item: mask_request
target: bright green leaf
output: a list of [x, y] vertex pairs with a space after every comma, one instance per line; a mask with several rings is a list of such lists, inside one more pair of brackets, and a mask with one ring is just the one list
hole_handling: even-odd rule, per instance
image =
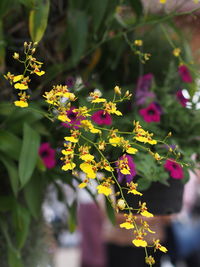
[[36, 131], [31, 128], [28, 124], [24, 124], [23, 135], [23, 142], [19, 160], [19, 176], [22, 187], [28, 182], [32, 175], [37, 162], [38, 154], [38, 150], [40, 142], [40, 137]]
[[106, 198], [106, 211], [109, 219], [114, 226], [116, 222], [115, 214], [114, 210], [109, 200]]
[[16, 253], [18, 252], [10, 248], [8, 248], [8, 261], [9, 267], [24, 267], [24, 265], [23, 264], [20, 256], [19, 253]]
[[68, 220], [68, 224], [69, 230], [70, 232], [74, 232], [76, 230], [77, 220], [77, 203], [75, 200], [70, 207], [68, 207], [69, 216]]
[[46, 29], [47, 25], [49, 12], [50, 2], [49, 0], [42, 0], [40, 1], [36, 1], [36, 4], [33, 10], [30, 11], [29, 20], [29, 31], [33, 42], [39, 42], [42, 38]]

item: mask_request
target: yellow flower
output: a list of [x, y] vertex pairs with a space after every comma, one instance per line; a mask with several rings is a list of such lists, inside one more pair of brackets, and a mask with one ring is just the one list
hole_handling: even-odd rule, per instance
[[131, 193], [135, 195], [140, 195], [140, 196], [144, 195], [135, 189], [132, 189], [127, 192], [130, 193]]
[[133, 229], [134, 227], [135, 226], [131, 223], [129, 222], [125, 222], [119, 225], [121, 226], [119, 227], [127, 229], [130, 230], [128, 229]]
[[153, 214], [147, 211], [147, 210], [143, 210], [145, 211], [140, 212], [141, 215], [145, 217], [149, 217], [147, 218], [153, 217]]
[[162, 4], [165, 4], [167, 0], [160, 0], [158, 1]]
[[19, 59], [19, 53], [17, 53], [15, 52], [13, 56], [14, 59]]
[[136, 154], [138, 151], [138, 149], [130, 147], [125, 151], [129, 154]]
[[64, 114], [60, 114], [59, 116], [58, 114], [58, 120], [62, 121], [63, 122], [70, 122], [71, 120], [67, 117], [68, 116]]
[[117, 206], [120, 210], [124, 210], [126, 206], [126, 204], [124, 200], [123, 199], [119, 199], [117, 202]]
[[103, 185], [104, 183], [100, 185], [99, 185], [96, 187], [98, 191], [98, 194], [104, 194], [105, 196], [109, 196], [112, 192], [111, 188], [110, 187], [106, 185], [107, 186]]
[[175, 57], [179, 57], [180, 53], [181, 53], [181, 49], [180, 48], [176, 48], [173, 50], [173, 54]]
[[143, 45], [143, 41], [141, 40], [135, 40], [134, 43], [136, 46], [142, 46]]
[[14, 102], [15, 106], [22, 107], [22, 108], [27, 107], [28, 107], [28, 103], [25, 101], [19, 100], [21, 101], [16, 101]]
[[36, 74], [39, 76], [41, 76], [45, 74], [45, 71], [39, 71], [35, 69], [34, 72]]
[[69, 170], [73, 170], [75, 168], [76, 164], [72, 162], [68, 162], [62, 166], [62, 170], [66, 171]]
[[132, 243], [137, 247], [146, 247], [147, 246], [147, 242], [146, 241], [142, 239], [137, 239], [137, 238], [133, 240]]
[[147, 256], [145, 257], [145, 261], [148, 265], [152, 265], [155, 264], [155, 259], [150, 255], [151, 256]]
[[130, 167], [129, 169], [124, 167], [125, 168], [120, 169], [120, 172], [125, 175], [131, 174], [130, 173]]
[[111, 166], [107, 165], [109, 166], [105, 166], [104, 169], [110, 172], [114, 171], [114, 170]]
[[121, 140], [121, 137], [112, 137], [114, 138], [110, 138], [109, 141], [110, 144], [115, 147], [120, 144]]
[[85, 155], [81, 155], [80, 158], [85, 161], [92, 161], [94, 158], [94, 156], [90, 154], [83, 154]]
[[159, 249], [161, 251], [165, 253], [168, 251], [166, 247], [165, 247], [160, 244], [160, 240], [158, 239], [156, 240], [154, 240], [154, 246], [155, 250]]
[[68, 136], [70, 137], [64, 137], [65, 140], [73, 143], [77, 143], [78, 141], [78, 139], [72, 136]]
[[117, 111], [116, 104], [115, 103], [109, 102], [107, 103], [105, 103], [104, 106], [104, 110], [110, 114], [116, 114], [117, 116], [121, 116], [122, 114], [118, 109]]
[[28, 89], [28, 85], [21, 83], [17, 83], [13, 86], [17, 89], [24, 90]]
[[106, 102], [106, 99], [102, 98], [97, 98], [93, 100], [92, 99], [91, 103], [101, 103]]
[[115, 86], [114, 89], [115, 94], [121, 95], [121, 90], [119, 86]]
[[83, 182], [79, 184], [78, 187], [82, 189], [86, 187], [87, 185], [87, 183]]
[[14, 76], [13, 81], [13, 82], [17, 82], [23, 79], [25, 77], [22, 75], [16, 75], [18, 76]]
[[96, 177], [96, 173], [93, 169], [93, 165], [89, 163], [85, 162], [80, 164], [80, 169], [87, 174], [87, 177], [91, 179], [95, 179]]

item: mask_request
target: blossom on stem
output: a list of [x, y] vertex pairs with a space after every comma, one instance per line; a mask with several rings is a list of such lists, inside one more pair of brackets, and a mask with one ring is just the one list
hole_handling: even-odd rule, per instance
[[122, 183], [124, 179], [127, 183], [130, 183], [133, 179], [136, 174], [136, 171], [134, 162], [131, 156], [126, 154], [124, 154], [124, 155], [120, 157], [118, 161], [116, 163], [117, 169], [116, 167], [118, 178], [118, 180], [121, 184]]
[[139, 110], [139, 113], [147, 123], [154, 122], [160, 122], [160, 120], [161, 110], [159, 105], [153, 102], [147, 107]]
[[190, 99], [185, 98], [185, 96], [183, 94], [181, 89], [177, 91], [176, 96], [178, 100], [183, 107], [186, 107], [186, 105], [189, 100]]
[[71, 107], [70, 109], [66, 111], [66, 115], [70, 120], [70, 121], [66, 123], [62, 123], [63, 126], [69, 128], [79, 129], [79, 128], [81, 124], [81, 120], [84, 120], [85, 118], [84, 116], [78, 115], [78, 112], [75, 112], [75, 107]]
[[112, 123], [112, 119], [111, 115], [107, 112], [103, 110], [98, 110], [100, 111], [96, 111], [91, 117], [91, 118], [96, 124], [101, 125], [111, 125]]
[[170, 158], [171, 159], [167, 159], [164, 165], [164, 167], [169, 173], [172, 178], [177, 179], [182, 179], [184, 177], [184, 173], [182, 168], [174, 159]]
[[180, 65], [178, 69], [179, 74], [183, 82], [188, 83], [192, 83], [193, 80], [188, 68], [187, 67], [186, 65]]
[[39, 150], [38, 152], [46, 168], [50, 169], [54, 167], [55, 167], [56, 163], [55, 156], [55, 150], [52, 148], [51, 147], [49, 143], [47, 142], [40, 144]]

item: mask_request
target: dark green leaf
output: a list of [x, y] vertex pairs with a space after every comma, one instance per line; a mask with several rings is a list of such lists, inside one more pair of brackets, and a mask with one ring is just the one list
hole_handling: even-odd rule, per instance
[[18, 137], [11, 133], [7, 131], [3, 130], [0, 129], [0, 151], [4, 152], [7, 155], [13, 159], [18, 160], [21, 148], [21, 139], [18, 138]]
[[31, 128], [28, 124], [24, 124], [23, 135], [23, 142], [19, 160], [19, 176], [22, 187], [29, 181], [36, 165], [37, 160], [38, 156], [38, 150], [40, 142], [40, 137], [36, 131]]
[[86, 42], [88, 30], [88, 25], [87, 16], [83, 11], [77, 10], [69, 10], [68, 15], [67, 35], [72, 53], [71, 59], [73, 65], [77, 64], [83, 54], [84, 51], [86, 46]]
[[30, 214], [27, 209], [20, 205], [16, 203], [16, 204], [13, 209], [13, 222], [15, 230], [17, 245], [17, 246], [19, 249], [23, 248], [24, 245], [26, 241], [29, 231], [30, 218]]
[[14, 200], [13, 196], [0, 196], [0, 210], [1, 212], [5, 212], [11, 210], [13, 206]]
[[36, 1], [36, 4], [33, 10], [30, 11], [29, 20], [29, 30], [31, 37], [34, 42], [39, 42], [42, 38], [46, 29], [47, 25], [48, 18], [49, 12], [49, 8], [50, 4], [49, 0], [45, 0], [41, 1]]
[[106, 211], [109, 219], [114, 226], [116, 223], [116, 219], [114, 209], [111, 204], [109, 200], [106, 198]]
[[35, 0], [19, 0], [20, 3], [26, 6], [26, 7], [32, 9], [30, 8], [34, 8], [35, 2]]
[[44, 195], [44, 189], [46, 184], [45, 181], [38, 172], [35, 172], [32, 177], [30, 181], [28, 183], [24, 188], [24, 193], [26, 202], [32, 216], [36, 219], [41, 215], [41, 205]]
[[137, 180], [138, 186], [138, 190], [141, 191], [147, 190], [150, 186], [151, 185], [151, 181], [144, 178], [140, 178]]
[[105, 14], [107, 5], [108, 4], [108, 0], [100, 0], [102, 1], [96, 0], [92, 0], [91, 2], [92, 14], [93, 24], [94, 32], [96, 32], [98, 30], [101, 23]]
[[143, 6], [141, 2], [141, 0], [129, 0], [130, 4], [134, 10], [137, 15], [137, 16], [141, 16], [143, 11]]
[[1, 18], [6, 15], [8, 11], [12, 8], [13, 8], [13, 7], [16, 2], [16, 0], [1, 0], [0, 3], [0, 18]]
[[3, 163], [7, 170], [11, 185], [13, 191], [15, 196], [16, 196], [18, 191], [19, 181], [18, 170], [16, 164], [10, 159], [5, 156], [0, 156], [0, 161]]

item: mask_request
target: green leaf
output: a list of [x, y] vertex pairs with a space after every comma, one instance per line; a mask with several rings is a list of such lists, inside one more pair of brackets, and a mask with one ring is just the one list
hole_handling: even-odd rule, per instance
[[40, 142], [40, 137], [36, 131], [31, 128], [28, 124], [24, 124], [23, 133], [23, 142], [19, 160], [19, 176], [22, 188], [27, 182], [28, 182], [32, 175], [37, 162], [38, 154], [38, 150]]
[[15, 135], [9, 132], [2, 129], [2, 131], [0, 128], [0, 151], [4, 152], [4, 153], [10, 157], [15, 160], [18, 160], [19, 158], [21, 147], [21, 139], [20, 139]]
[[148, 180], [144, 178], [139, 178], [137, 181], [138, 185], [138, 189], [139, 191], [143, 191], [147, 190], [150, 186], [151, 184], [151, 180]]
[[0, 196], [0, 211], [2, 212], [6, 212], [12, 209], [14, 202], [13, 196], [12, 195], [10, 196]]
[[36, 3], [36, 4], [34, 9], [30, 11], [29, 18], [29, 31], [33, 42], [39, 42], [42, 38], [46, 29], [47, 25], [49, 12], [50, 2], [49, 0], [43, 0], [39, 1], [35, 1]]
[[5, 41], [3, 30], [3, 23], [1, 19], [0, 21], [0, 72], [4, 72], [5, 62], [5, 43], [4, 39]]
[[19, 184], [18, 170], [16, 164], [10, 159], [5, 156], [0, 156], [0, 161], [3, 163], [7, 170], [9, 177], [11, 185], [13, 191], [15, 196], [17, 196], [17, 195]]
[[105, 14], [107, 5], [108, 4], [108, 0], [100, 0], [102, 1], [97, 0], [93, 0], [91, 1], [92, 15], [93, 23], [92, 23], [94, 30], [95, 33], [98, 30], [101, 23]]
[[87, 37], [88, 31], [88, 25], [87, 16], [84, 11], [77, 10], [73, 9], [75, 10], [69, 10], [68, 15], [68, 23], [67, 34], [72, 54], [71, 58], [73, 66], [77, 64], [83, 54], [84, 50], [85, 50]]
[[20, 3], [26, 6], [26, 7], [32, 9], [30, 8], [34, 8], [35, 2], [35, 0], [19, 0]]
[[15, 230], [17, 245], [18, 249], [24, 248], [23, 247], [25, 243], [29, 232], [30, 218], [30, 214], [28, 210], [22, 206], [16, 203], [16, 204], [13, 209], [13, 223]]
[[24, 267], [24, 266], [21, 259], [20, 254], [16, 251], [10, 248], [8, 248], [8, 261], [9, 267]]
[[116, 219], [114, 209], [111, 204], [109, 200], [106, 198], [106, 204], [105, 202], [106, 206], [106, 211], [109, 219], [114, 226], [116, 223]]
[[143, 6], [141, 2], [141, 0], [129, 0], [131, 6], [134, 10], [138, 17], [140, 17], [142, 14], [143, 10]]
[[77, 220], [77, 203], [75, 200], [70, 207], [68, 207], [69, 216], [68, 220], [68, 224], [69, 230], [71, 233], [75, 231], [76, 230]]
[[24, 194], [26, 202], [32, 216], [36, 219], [41, 215], [41, 205], [44, 195], [44, 191], [46, 183], [44, 179], [41, 178], [44, 178], [40, 176], [38, 172], [35, 172], [32, 177], [30, 181], [28, 183], [24, 188]]
[[10, 9], [13, 8], [14, 4], [15, 6], [16, 0], [1, 0], [0, 3], [0, 19], [5, 16]]

